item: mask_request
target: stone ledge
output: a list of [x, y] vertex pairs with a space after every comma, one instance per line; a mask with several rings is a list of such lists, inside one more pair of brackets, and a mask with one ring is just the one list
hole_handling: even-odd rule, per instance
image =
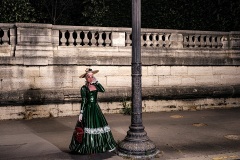
[[[0, 57], [0, 65], [10, 65], [14, 64], [23, 65], [29, 65], [32, 60], [34, 60], [34, 64], [30, 65], [97, 65], [99, 66], [104, 65], [112, 66], [116, 65], [118, 66], [131, 65], [131, 57], [111, 57], [113, 56], [98, 57], [100, 56], [94, 57], [45, 57], [43, 62], [43, 60], [42, 56], [38, 56], [34, 57], [24, 57], [24, 61], [22, 57]], [[146, 56], [142, 56], [142, 65], [148, 66], [149, 65], [157, 65], [162, 66], [166, 65], [175, 66], [226, 66], [224, 65], [231, 66], [240, 66], [240, 61], [239, 57], [222, 56], [216, 57], [207, 57], [203, 56], [193, 57], [184, 57], [178, 56], [174, 57], [162, 56], [164, 57], [158, 56], [159, 57]]]
[[[142, 100], [164, 100], [191, 99], [214, 98], [233, 98], [240, 97], [240, 85], [235, 85], [233, 86], [200, 86], [178, 87], [159, 87], [155, 88], [147, 87], [142, 88]], [[79, 94], [79, 89], [52, 90], [30, 89], [29, 90], [2, 92], [0, 94], [0, 106], [13, 105], [29, 105], [50, 104], [69, 103], [80, 102], [81, 99]], [[131, 100], [131, 90], [130, 86], [125, 88], [106, 88], [106, 92], [103, 94], [99, 93], [99, 102], [121, 102], [124, 100]]]

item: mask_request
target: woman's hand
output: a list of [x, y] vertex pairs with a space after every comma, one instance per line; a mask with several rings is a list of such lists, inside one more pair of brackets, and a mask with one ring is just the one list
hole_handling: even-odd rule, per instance
[[96, 78], [94, 76], [91, 83], [92, 84], [94, 84], [98, 82]]
[[83, 121], [82, 120], [82, 113], [80, 113], [79, 116], [79, 122]]

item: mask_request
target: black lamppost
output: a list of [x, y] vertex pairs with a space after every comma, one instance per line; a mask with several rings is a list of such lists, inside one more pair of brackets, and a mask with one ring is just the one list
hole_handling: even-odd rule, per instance
[[121, 156], [125, 156], [135, 158], [147, 158], [154, 157], [158, 152], [158, 151], [152, 141], [149, 139], [142, 123], [142, 86], [141, 79], [142, 73], [141, 68], [141, 0], [132, 0], [132, 107], [131, 124], [124, 140], [119, 143], [118, 150], [118, 154]]

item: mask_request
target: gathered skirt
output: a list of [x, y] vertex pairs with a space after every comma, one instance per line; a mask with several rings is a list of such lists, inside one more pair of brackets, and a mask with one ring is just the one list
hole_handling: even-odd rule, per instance
[[[98, 104], [99, 103], [94, 102], [96, 103], [89, 103], [87, 107], [85, 109], [83, 113], [83, 117], [82, 121], [84, 130], [83, 135], [82, 141], [80, 144], [75, 137], [76, 136], [72, 136], [72, 139], [69, 148], [72, 152], [80, 154], [87, 154], [100, 153], [114, 150], [116, 146], [116, 143], [112, 135], [111, 130]], [[78, 120], [76, 126], [78, 126], [80, 122]]]

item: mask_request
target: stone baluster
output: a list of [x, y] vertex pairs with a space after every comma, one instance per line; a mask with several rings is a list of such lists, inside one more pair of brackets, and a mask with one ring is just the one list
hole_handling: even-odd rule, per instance
[[222, 48], [223, 46], [222, 40], [222, 36], [217, 36], [217, 48]]
[[205, 35], [200, 35], [200, 46], [201, 48], [205, 48], [206, 46], [206, 39]]
[[125, 32], [125, 46], [131, 46], [131, 37], [130, 39], [131, 33], [129, 32]]
[[162, 47], [165, 48], [166, 46], [166, 39], [165, 32], [162, 36], [163, 43]]
[[146, 35], [146, 47], [150, 47], [152, 43], [150, 39], [150, 35], [152, 34], [149, 33], [144, 34]]
[[106, 36], [105, 43], [106, 46], [111, 46], [111, 39], [110, 38], [111, 32], [105, 32]]
[[158, 33], [158, 39], [159, 37], [158, 43], [158, 45], [161, 49], [163, 46], [163, 34], [162, 33]]
[[92, 36], [92, 32], [90, 30], [87, 34], [88, 40], [88, 45], [89, 47], [92, 46], [92, 41], [93, 37]]
[[156, 47], [160, 46], [158, 44], [158, 39], [157, 41], [158, 34], [157, 33], [153, 33], [152, 35], [152, 39], [153, 45], [151, 46]]
[[9, 44], [9, 40], [8, 33], [9, 29], [2, 29], [3, 33], [3, 35], [2, 40], [3, 44]]
[[207, 48], [211, 48], [212, 44], [211, 40], [212, 42], [211, 37], [210, 35], [206, 35], [206, 46]]
[[151, 44], [149, 46], [153, 47], [153, 42], [154, 44], [153, 39], [154, 34], [150, 33], [149, 37], [150, 43]]
[[195, 47], [195, 42], [194, 44], [195, 36], [196, 35], [189, 35], [189, 47], [191, 48]]
[[163, 45], [162, 45], [164, 49], [166, 46], [166, 37], [165, 33], [162, 35]]
[[229, 35], [225, 35], [222, 37], [223, 49], [228, 49], [230, 47], [229, 44], [230, 39]]
[[216, 36], [212, 36], [212, 48], [217, 48], [217, 36], [215, 35]]
[[218, 49], [222, 48], [222, 44], [223, 46], [222, 41], [222, 36], [218, 35], [217, 38], [217, 48], [220, 48]]
[[81, 44], [82, 40], [80, 36], [81, 32], [82, 31], [76, 31], [76, 36], [77, 34], [76, 38], [75, 43], [76, 41], [76, 46], [81, 46]]
[[83, 46], [88, 46], [89, 41], [88, 36], [88, 32], [90, 31], [83, 31], [84, 35], [83, 42]]
[[171, 41], [170, 40], [171, 34], [165, 34], [165, 42], [166, 46], [164, 47], [168, 48], [171, 47]]
[[68, 40], [69, 46], [73, 46], [74, 44], [73, 31], [69, 31], [69, 39]]
[[60, 40], [62, 44], [60, 45], [65, 46], [67, 41], [67, 40], [65, 36], [66, 31], [61, 31], [62, 35], [62, 36], [61, 40]]
[[91, 41], [92, 46], [97, 46], [97, 41], [96, 37], [97, 33], [94, 33], [92, 30], [91, 32], [91, 36], [92, 34], [91, 38], [92, 36]]
[[194, 38], [195, 47], [198, 48], [200, 47], [200, 35], [196, 34]]
[[99, 46], [99, 42], [100, 36], [99, 30], [98, 32], [97, 30], [94, 36], [96, 40], [96, 46]]
[[74, 29], [72, 36], [73, 36], [73, 45], [76, 46], [77, 45], [76, 42], [77, 37], [77, 33]]
[[183, 46], [185, 47], [189, 47], [189, 35], [184, 35], [183, 42]]
[[200, 47], [203, 48], [201, 47], [206, 47], [206, 43], [205, 36], [204, 35], [200, 35]]
[[102, 47], [104, 42], [103, 37], [103, 32], [101, 31], [99, 31], [99, 40], [98, 38], [99, 47]]

